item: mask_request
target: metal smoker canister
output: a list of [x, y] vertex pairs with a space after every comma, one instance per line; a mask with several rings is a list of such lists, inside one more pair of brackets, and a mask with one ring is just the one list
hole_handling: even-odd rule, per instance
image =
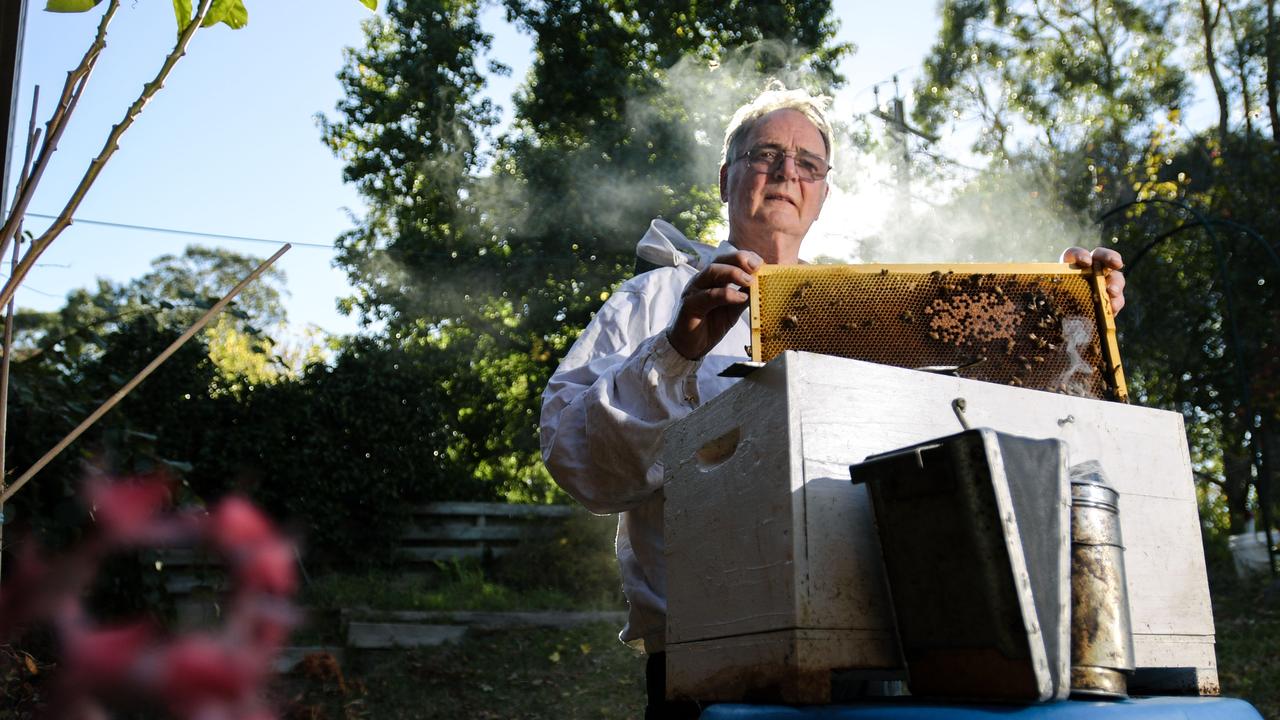
[[1072, 512], [1071, 517], [1072, 546], [1071, 579], [1071, 690], [1073, 694], [1102, 698], [1122, 699], [1127, 697], [1127, 674], [1135, 669], [1132, 633], [1116, 491], [1107, 484], [1100, 465], [1094, 460], [1071, 467]]

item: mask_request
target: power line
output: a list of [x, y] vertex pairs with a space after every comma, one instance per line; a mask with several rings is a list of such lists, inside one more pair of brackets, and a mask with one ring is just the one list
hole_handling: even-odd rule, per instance
[[[261, 238], [148, 226], [78, 218], [73, 218], [75, 223], [125, 229], [139, 230], [160, 233], [264, 244], [283, 245], [284, 241]], [[571, 262], [593, 262], [597, 259], [594, 255], [569, 255], [549, 256], [545, 255], [505, 262], [509, 265], [532, 265]], [[459, 254], [440, 252], [420, 254], [423, 258], [432, 259], [455, 260], [459, 259]], [[295, 246], [316, 249], [335, 250], [334, 246], [316, 243], [289, 241]], [[56, 216], [38, 213], [27, 213], [26, 216], [53, 220]], [[607, 254], [604, 250], [598, 254]]]
[[[216, 233], [149, 226], [79, 218], [73, 218], [74, 223], [107, 227], [136, 230], [168, 234], [264, 244], [279, 246], [285, 244], [284, 241], [255, 237], [231, 235]], [[294, 246], [330, 250], [334, 249], [333, 245], [295, 241], [290, 241]], [[45, 219], [55, 220], [57, 216], [38, 213], [27, 213], [27, 216]]]

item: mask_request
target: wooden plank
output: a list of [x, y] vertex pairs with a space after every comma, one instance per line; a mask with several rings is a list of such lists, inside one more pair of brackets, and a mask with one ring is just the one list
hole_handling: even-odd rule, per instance
[[432, 515], [449, 516], [465, 515], [470, 516], [484, 516], [514, 518], [566, 518], [585, 511], [577, 507], [566, 505], [530, 505], [503, 503], [459, 502], [438, 502], [415, 507], [412, 512], [416, 516], [428, 516]]
[[429, 562], [471, 559], [482, 559], [487, 556], [500, 557], [510, 552], [511, 548], [497, 547], [402, 547], [397, 550], [398, 557], [409, 562]]
[[359, 649], [385, 649], [436, 646], [460, 641], [469, 629], [464, 625], [434, 625], [399, 623], [375, 623], [353, 622], [348, 624], [347, 635], [347, 647]]
[[626, 621], [627, 615], [625, 611], [541, 611], [519, 612], [443, 611], [380, 611], [365, 609], [344, 609], [341, 614], [344, 620], [388, 623], [457, 624], [488, 631], [532, 627], [567, 628], [594, 623], [622, 624]]
[[552, 529], [531, 528], [507, 525], [465, 525], [452, 523], [444, 525], [409, 526], [401, 535], [402, 541], [420, 542], [427, 541], [454, 542], [500, 541], [517, 541], [546, 533]]

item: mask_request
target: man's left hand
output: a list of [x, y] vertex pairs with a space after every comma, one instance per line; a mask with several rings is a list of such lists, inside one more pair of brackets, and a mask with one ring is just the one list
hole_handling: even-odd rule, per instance
[[1061, 261], [1082, 269], [1097, 267], [1108, 269], [1106, 276], [1106, 288], [1114, 314], [1119, 314], [1125, 303], [1124, 292], [1125, 278], [1121, 270], [1123, 263], [1122, 256], [1117, 251], [1106, 248], [1097, 248], [1091, 253], [1082, 247], [1070, 247], [1062, 253]]

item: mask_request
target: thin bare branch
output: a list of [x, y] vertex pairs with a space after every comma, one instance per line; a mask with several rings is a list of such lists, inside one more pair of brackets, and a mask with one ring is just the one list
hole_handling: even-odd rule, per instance
[[174, 48], [166, 58], [155, 78], [145, 85], [140, 95], [128, 109], [120, 123], [114, 126], [98, 156], [94, 159], [72, 195], [57, 218], [45, 232], [33, 242], [8, 280], [0, 291], [0, 304], [7, 303], [39, 257], [58, 235], [70, 225], [75, 212], [106, 163], [118, 148], [119, 139], [131, 126], [146, 105], [159, 90], [180, 58], [186, 54], [186, 48], [211, 8], [213, 0], [201, 0], [198, 10], [193, 18], [180, 35]]
[[[5, 450], [7, 443], [7, 416], [14, 322], [15, 302], [10, 297], [5, 316], [3, 334], [3, 346], [0, 357], [0, 496], [6, 488], [7, 470]], [[19, 187], [26, 183], [30, 176], [35, 148], [39, 142], [40, 130], [36, 127], [39, 99], [39, 86], [35, 86], [33, 93], [33, 97], [24, 162], [19, 178]], [[20, 237], [22, 226], [20, 221], [15, 229], [11, 268], [18, 264], [20, 253]], [[0, 520], [3, 515], [4, 503], [0, 500]], [[3, 522], [0, 521], [0, 541], [3, 539]], [[0, 250], [0, 258], [4, 252]]]
[[247, 276], [135, 376], [115, 393], [24, 473], [9, 487], [0, 494], [0, 505], [7, 501], [35, 475], [98, 420], [108, 412], [192, 337], [202, 329], [219, 313], [251, 282], [262, 274], [280, 257], [290, 249], [292, 245], [286, 244]]
[[[5, 244], [15, 234], [15, 229], [22, 220], [44, 172], [57, 148], [58, 143], [79, 100], [106, 43], [107, 28], [120, 5], [120, 0], [112, 0], [100, 21], [93, 41], [78, 66], [69, 72], [58, 103], [46, 126], [45, 141], [40, 151], [32, 173], [18, 185], [14, 204], [10, 210], [0, 234]], [[30, 134], [28, 152], [33, 149]], [[0, 257], [4, 246], [0, 244]]]

